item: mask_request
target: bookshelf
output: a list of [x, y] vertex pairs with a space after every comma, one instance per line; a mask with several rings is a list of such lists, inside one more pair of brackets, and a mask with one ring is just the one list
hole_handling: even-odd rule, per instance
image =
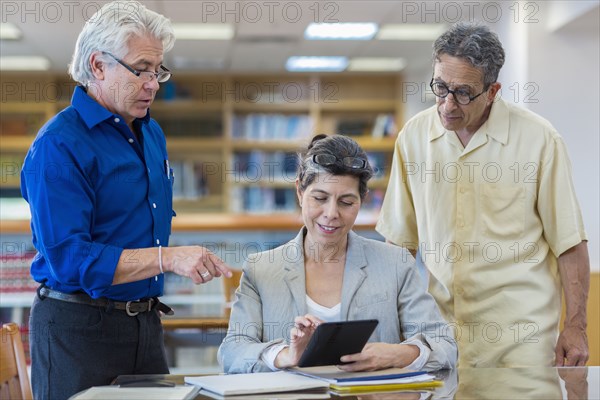
[[[355, 229], [372, 235], [378, 206], [383, 196], [392, 156], [395, 131], [385, 133], [383, 119], [401, 123], [400, 77], [396, 75], [359, 75], [344, 77], [336, 74], [314, 75], [303, 74], [269, 75], [214, 75], [176, 74], [172, 80], [162, 85], [150, 112], [166, 133], [170, 161], [175, 170], [174, 207], [178, 215], [173, 222], [172, 245], [208, 243], [235, 258], [231, 264], [240, 267], [241, 263], [233, 254], [239, 245], [242, 253], [266, 249], [267, 243], [282, 243], [292, 238], [301, 225], [294, 188], [297, 151], [304, 149], [315, 133], [342, 133], [351, 127], [362, 127], [353, 136], [369, 153], [380, 172], [372, 182], [370, 202], [360, 216]], [[40, 127], [60, 110], [68, 106], [75, 86], [66, 76], [46, 73], [17, 74], [3, 73], [0, 79], [3, 88], [0, 112], [0, 197], [16, 202], [20, 195], [20, 171], [25, 153]], [[24, 320], [36, 286], [27, 278], [33, 250], [28, 220], [5, 215], [1, 222], [3, 262], [0, 269], [4, 285], [0, 289], [3, 309], [15, 307], [25, 313], [16, 319]], [[193, 303], [191, 296], [219, 310], [219, 286], [203, 287], [199, 293], [174, 278], [166, 284], [165, 291], [181, 308]], [[199, 304], [189, 310], [192, 315], [206, 312]], [[18, 249], [8, 246], [18, 244]]]
[[[161, 125], [166, 134], [171, 163], [175, 171], [174, 207], [178, 214], [213, 213], [297, 213], [294, 185], [297, 151], [304, 148], [315, 133], [340, 133], [350, 135], [363, 146], [378, 171], [371, 183], [371, 198], [365, 208], [375, 210], [379, 206], [387, 182], [393, 149], [394, 137], [403, 119], [399, 75], [329, 74], [318, 75], [292, 74], [278, 76], [264, 75], [210, 75], [178, 74], [162, 86], [151, 109], [152, 115]], [[19, 197], [19, 173], [24, 155], [39, 128], [57, 112], [68, 105], [74, 86], [67, 77], [48, 74], [13, 75], [4, 73], [1, 78], [3, 87], [0, 130], [0, 160], [1, 166], [0, 197]]]
[[[370, 201], [355, 228], [372, 235], [378, 205], [382, 199], [393, 151], [394, 135], [372, 134], [379, 115], [401, 117], [401, 102], [393, 87], [399, 87], [400, 79], [397, 75], [380, 76], [356, 75], [361, 84], [353, 84], [354, 80], [336, 75], [321, 76], [296, 74], [277, 76], [258, 75], [250, 76], [178, 74], [161, 88], [150, 112], [165, 130], [171, 164], [175, 170], [174, 207], [178, 215], [173, 222], [172, 245], [208, 243], [235, 258], [231, 265], [242, 266], [234, 254], [239, 245], [241, 253], [251, 252], [257, 244], [265, 251], [267, 243], [282, 243], [292, 238], [301, 225], [294, 188], [297, 151], [305, 147], [315, 133], [337, 133], [349, 124], [360, 124], [365, 129], [354, 137], [371, 155], [382, 172], [373, 182]], [[55, 114], [69, 104], [74, 85], [67, 77], [48, 74], [13, 75], [3, 73], [1, 78], [3, 89], [0, 113], [0, 161], [1, 165], [0, 198], [20, 198], [19, 175], [25, 153], [40, 127]], [[3, 260], [0, 271], [5, 285], [0, 288], [3, 309], [12, 308], [25, 314], [11, 314], [18, 320], [26, 322], [26, 311], [36, 288], [27, 277], [33, 251], [28, 220], [9, 216], [1, 222]], [[165, 292], [175, 304], [184, 307], [192, 303], [190, 296], [220, 310], [219, 286], [204, 287], [198, 292], [174, 278], [167, 282]], [[188, 311], [193, 315], [207, 312], [199, 304]], [[10, 243], [18, 244], [18, 249], [7, 248]]]

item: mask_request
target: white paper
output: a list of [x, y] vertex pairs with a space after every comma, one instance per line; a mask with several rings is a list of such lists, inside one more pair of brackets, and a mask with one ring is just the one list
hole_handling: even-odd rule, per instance
[[178, 400], [193, 399], [199, 388], [192, 386], [158, 387], [122, 388], [117, 386], [100, 386], [98, 387], [93, 387], [70, 398], [70, 400], [104, 400], [108, 399], [115, 400]]
[[313, 399], [323, 400], [332, 398], [329, 392], [314, 392], [310, 391], [292, 392], [267, 393], [251, 394], [246, 394], [234, 396], [224, 396], [208, 391], [202, 390], [198, 393], [204, 396], [219, 400], [292, 400], [296, 400], [300, 398], [304, 400]]
[[271, 393], [295, 391], [314, 389], [325, 389], [329, 387], [328, 383], [323, 381], [283, 371], [273, 372], [242, 374], [219, 375], [209, 376], [185, 377], [185, 382], [199, 386], [203, 389], [219, 394], [223, 396], [260, 393]]

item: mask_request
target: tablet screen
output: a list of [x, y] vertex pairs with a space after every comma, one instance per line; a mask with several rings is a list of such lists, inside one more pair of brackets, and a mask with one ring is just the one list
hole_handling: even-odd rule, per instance
[[355, 320], [353, 321], [329, 322], [320, 324], [315, 331], [308, 344], [298, 364], [299, 367], [304, 367], [341, 364], [340, 359], [343, 355], [360, 353], [378, 324], [378, 320]]

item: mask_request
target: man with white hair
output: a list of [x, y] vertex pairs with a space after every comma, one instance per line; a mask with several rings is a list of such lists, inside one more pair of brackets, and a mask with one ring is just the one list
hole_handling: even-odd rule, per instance
[[227, 265], [205, 248], [197, 246], [167, 247], [174, 213], [172, 202], [173, 176], [169, 164], [164, 133], [148, 112], [160, 84], [170, 79], [171, 73], [163, 64], [163, 54], [172, 48], [175, 40], [170, 21], [137, 2], [112, 2], [100, 9], [86, 24], [79, 36], [69, 72], [78, 84], [73, 95], [72, 104], [53, 118], [40, 130], [25, 159], [21, 177], [21, 191], [31, 208], [33, 241], [38, 253], [31, 266], [32, 277], [41, 284], [31, 310], [30, 329], [33, 392], [36, 399], [64, 399], [90, 386], [105, 385], [121, 374], [157, 374], [169, 372], [165, 357], [160, 312], [170, 313], [171, 309], [157, 299], [163, 293], [164, 273], [168, 271], [191, 278], [197, 285], [231, 273]]

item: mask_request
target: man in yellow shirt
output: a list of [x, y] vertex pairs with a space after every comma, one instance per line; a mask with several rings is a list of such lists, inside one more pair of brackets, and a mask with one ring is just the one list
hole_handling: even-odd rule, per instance
[[[455, 333], [459, 348], [459, 366], [584, 365], [588, 357], [586, 330], [586, 304], [589, 287], [589, 261], [586, 236], [572, 181], [570, 163], [563, 140], [550, 123], [534, 113], [507, 103], [496, 95], [502, 85], [496, 80], [504, 61], [504, 51], [498, 37], [486, 27], [475, 23], [458, 23], [437, 39], [434, 45], [434, 68], [431, 87], [438, 100], [435, 106], [420, 113], [407, 122], [397, 140], [390, 180], [376, 229], [390, 242], [419, 252], [430, 273], [429, 289]], [[561, 309], [561, 280], [566, 304], [565, 328], [559, 335], [558, 328]]]

